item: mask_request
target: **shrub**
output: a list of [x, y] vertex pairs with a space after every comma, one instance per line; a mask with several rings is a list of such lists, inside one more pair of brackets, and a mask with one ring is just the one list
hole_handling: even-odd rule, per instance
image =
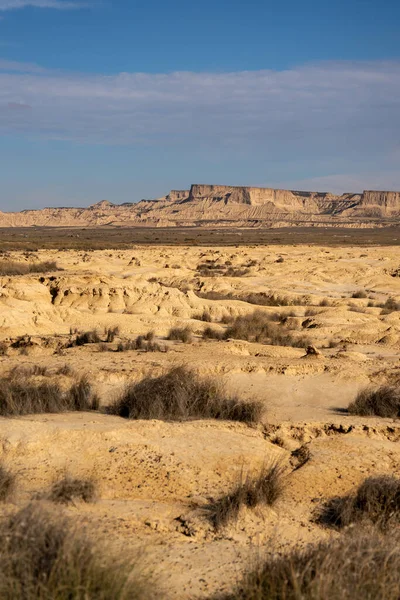
[[108, 413], [131, 419], [155, 419], [168, 420], [205, 419], [209, 418], [247, 422], [252, 423], [260, 421], [263, 413], [263, 406], [261, 402], [255, 401], [244, 401], [228, 394], [221, 382], [213, 378], [201, 378], [192, 370], [184, 366], [173, 368], [164, 375], [155, 378], [147, 377], [138, 383], [128, 384], [120, 397], [106, 409]]
[[375, 389], [367, 388], [359, 392], [354, 401], [347, 407], [350, 414], [362, 416], [376, 416], [390, 418], [396, 418], [400, 416], [400, 388], [385, 385]]
[[204, 310], [202, 313], [194, 315], [193, 318], [204, 322], [212, 322], [212, 319], [209, 311], [208, 310]]
[[63, 391], [58, 384], [46, 382], [39, 384], [26, 378], [15, 379], [10, 376], [0, 379], [0, 416], [15, 416], [39, 413], [54, 413], [70, 411], [78, 411], [97, 410], [99, 403], [97, 396], [93, 393], [89, 381], [84, 377], [74, 383], [69, 390]]
[[98, 343], [102, 341], [96, 329], [92, 330], [77, 334], [76, 338], [75, 339], [72, 343], [72, 345], [77, 346], [81, 346], [87, 344], [91, 344]]
[[0, 276], [4, 276], [23, 275], [31, 273], [45, 273], [54, 271], [61, 270], [57, 265], [56, 262], [48, 261], [37, 263], [30, 264], [24, 263], [20, 263], [13, 261], [6, 261], [2, 260], [4, 261], [0, 261]]
[[357, 290], [352, 294], [352, 298], [359, 299], [363, 299], [367, 298], [367, 293], [363, 290]]
[[54, 482], [45, 498], [56, 503], [62, 503], [66, 504], [74, 502], [76, 500], [80, 500], [87, 503], [92, 502], [96, 499], [97, 493], [97, 489], [95, 481], [92, 479], [84, 479], [74, 478], [66, 474], [61, 480]]
[[58, 368], [55, 374], [67, 376], [72, 376], [74, 372], [71, 366], [67, 364], [64, 364], [64, 365]]
[[331, 540], [302, 548], [296, 548], [286, 555], [270, 557], [245, 574], [242, 580], [233, 591], [217, 596], [219, 600], [371, 600], [379, 599], [396, 600], [400, 597], [400, 554], [399, 533], [386, 538], [374, 529], [342, 536], [336, 540]]
[[0, 597], [5, 600], [12, 600], [19, 598], [25, 600], [145, 600], [153, 596], [142, 574], [132, 571], [133, 566], [126, 561], [117, 560], [104, 551], [95, 548], [83, 534], [79, 535], [64, 516], [44, 508], [38, 502], [30, 505], [3, 521], [0, 527], [0, 540], [2, 551], [0, 557], [0, 568], [2, 575], [0, 583]]
[[114, 342], [115, 337], [119, 336], [120, 332], [119, 328], [120, 327], [116, 326], [112, 328], [110, 327], [105, 330], [105, 337], [106, 337], [105, 341], [106, 343], [110, 343]]
[[249, 475], [243, 480], [243, 473], [240, 481], [237, 485], [230, 493], [210, 503], [206, 509], [213, 525], [217, 530], [227, 525], [228, 522], [237, 519], [240, 509], [243, 507], [253, 508], [261, 504], [272, 506], [282, 495], [284, 488], [284, 468], [279, 463], [275, 463], [269, 466], [265, 466], [257, 476]]
[[225, 336], [225, 331], [221, 330], [218, 330], [212, 327], [206, 327], [203, 331], [202, 335], [204, 340], [205, 339], [214, 339], [221, 340], [226, 339]]
[[379, 305], [382, 309], [381, 314], [388, 314], [395, 311], [400, 311], [400, 302], [397, 302], [393, 297], [389, 297], [384, 304]]
[[238, 316], [226, 330], [224, 334], [225, 339], [232, 338], [273, 345], [300, 347], [306, 347], [312, 344], [310, 338], [303, 336], [295, 337], [286, 331], [282, 330], [281, 325], [274, 323], [276, 314], [270, 315], [266, 314], [260, 311], [255, 311], [254, 313], [242, 316]]
[[188, 326], [184, 328], [180, 328], [176, 327], [171, 329], [170, 330], [167, 337], [168, 340], [181, 341], [184, 343], [193, 343], [193, 334], [190, 328]]
[[400, 522], [400, 479], [392, 476], [378, 476], [365, 479], [353, 494], [342, 497], [334, 497], [325, 503], [319, 513], [317, 519], [320, 524], [338, 528], [344, 527], [356, 522], [367, 520], [384, 528], [391, 524]]
[[160, 344], [155, 341], [155, 337], [154, 332], [148, 332], [145, 336], [141, 335], [133, 340], [129, 340], [125, 342], [120, 342], [117, 347], [117, 352], [122, 352], [131, 350], [135, 350], [147, 352], [168, 352], [168, 347], [164, 344]]
[[10, 470], [6, 468], [4, 464], [0, 463], [0, 501], [4, 502], [8, 500], [12, 496], [15, 486], [16, 476]]

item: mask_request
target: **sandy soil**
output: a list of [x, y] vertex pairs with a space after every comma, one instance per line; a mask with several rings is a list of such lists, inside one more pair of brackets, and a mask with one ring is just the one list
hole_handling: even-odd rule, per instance
[[[78, 374], [87, 374], [106, 406], [128, 381], [162, 373], [172, 365], [189, 364], [203, 374], [213, 374], [224, 379], [229, 388], [244, 397], [261, 399], [266, 405], [265, 423], [252, 427], [237, 423], [210, 421], [167, 423], [159, 421], [130, 421], [100, 413], [36, 415], [0, 420], [0, 446], [3, 460], [19, 474], [14, 509], [47, 488], [54, 479], [66, 471], [74, 475], [93, 475], [99, 483], [100, 496], [96, 504], [77, 504], [66, 509], [74, 519], [87, 523], [92, 534], [125, 553], [144, 549], [144, 560], [164, 586], [166, 598], [207, 598], [211, 592], [229, 588], [255, 553], [274, 552], [334, 535], [315, 523], [313, 516], [322, 499], [347, 492], [369, 474], [400, 472], [400, 423], [391, 419], [351, 417], [344, 411], [359, 389], [369, 384], [400, 382], [400, 310], [382, 314], [381, 308], [367, 304], [383, 304], [390, 296], [400, 302], [399, 251], [394, 247], [329, 248], [304, 246], [240, 247], [236, 248], [140, 247], [118, 251], [9, 253], [1, 258], [28, 263], [54, 259], [63, 270], [52, 273], [0, 277], [0, 340], [6, 341], [7, 351], [0, 358], [0, 373], [5, 376], [13, 367], [47, 366], [45, 378], [67, 384], [71, 377], [55, 373], [66, 363]], [[208, 522], [204, 508], [208, 501], [230, 490], [243, 470], [253, 470], [278, 456], [287, 467], [285, 496], [272, 508], [242, 511], [237, 522], [216, 533]], [[256, 309], [289, 316], [282, 325], [296, 337], [306, 334], [321, 354], [306, 357], [305, 349], [252, 343], [240, 340], [204, 341], [200, 335], [208, 324], [197, 317], [208, 310], [216, 329], [225, 327], [219, 322], [224, 316], [250, 313]], [[169, 352], [103, 352], [99, 344], [65, 348], [74, 330], [99, 330], [119, 325], [120, 335], [108, 348], [115, 351], [118, 343], [153, 329], [160, 341], [168, 346]], [[265, 307], [234, 299], [207, 300], [198, 295], [212, 292], [239, 299], [258, 292], [273, 293], [286, 298], [283, 306]], [[196, 267], [207, 260], [249, 270], [243, 277], [201, 277]], [[195, 336], [192, 344], [164, 341], [170, 326], [191, 326]], [[292, 452], [306, 443], [312, 458], [298, 469]], [[365, 290], [366, 298], [351, 298], [358, 290]]]

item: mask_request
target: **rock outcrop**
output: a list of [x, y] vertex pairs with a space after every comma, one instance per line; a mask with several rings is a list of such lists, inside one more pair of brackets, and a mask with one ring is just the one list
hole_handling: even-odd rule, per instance
[[336, 195], [329, 193], [296, 191], [268, 188], [223, 186], [194, 184], [190, 190], [172, 190], [167, 196], [154, 200], [143, 200], [137, 203], [126, 203], [119, 205], [104, 200], [86, 208], [47, 208], [40, 210], [27, 210], [17, 213], [0, 212], [0, 227], [59, 226], [67, 227], [125, 226], [164, 227], [170, 226], [241, 227], [333, 226], [348, 227], [373, 227], [400, 223], [400, 192], [374, 191]]

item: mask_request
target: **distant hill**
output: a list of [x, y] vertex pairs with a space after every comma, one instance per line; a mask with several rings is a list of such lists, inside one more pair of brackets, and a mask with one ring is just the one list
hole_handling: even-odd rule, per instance
[[126, 203], [119, 205], [104, 200], [86, 208], [46, 208], [39, 210], [26, 210], [19, 212], [0, 212], [0, 227], [60, 226], [65, 227], [132, 226], [155, 227], [192, 226], [205, 227], [272, 227], [305, 226], [375, 227], [400, 223], [400, 192], [384, 191], [368, 191], [338, 195], [324, 192], [293, 191], [267, 188], [239, 187], [193, 184], [190, 190], [173, 190], [167, 196], [154, 200], [143, 200], [137, 203]]

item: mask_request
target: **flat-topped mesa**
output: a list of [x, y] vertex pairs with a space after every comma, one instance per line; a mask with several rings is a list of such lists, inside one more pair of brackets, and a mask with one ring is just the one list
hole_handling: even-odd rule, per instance
[[269, 206], [271, 210], [287, 212], [288, 211], [293, 211], [305, 213], [319, 213], [332, 208], [332, 204], [339, 202], [345, 205], [342, 209], [348, 204], [350, 205], [360, 201], [361, 195], [355, 194], [347, 194], [340, 196], [325, 192], [312, 192], [294, 191], [270, 188], [210, 185], [194, 184], [191, 188], [189, 197], [189, 201], [197, 201], [220, 202], [226, 205], [239, 204], [251, 206]]

